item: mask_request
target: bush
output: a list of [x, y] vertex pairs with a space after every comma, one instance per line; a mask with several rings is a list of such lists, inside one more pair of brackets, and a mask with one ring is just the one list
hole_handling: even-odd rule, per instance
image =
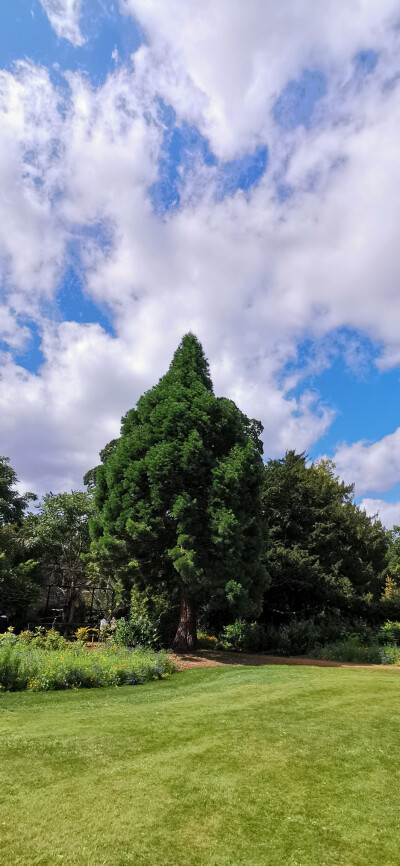
[[400, 622], [387, 620], [380, 629], [378, 634], [378, 638], [381, 644], [386, 644], [400, 644]]
[[267, 651], [285, 655], [305, 655], [315, 646], [319, 644], [320, 635], [320, 631], [313, 620], [299, 620], [293, 619], [285, 626], [275, 627], [271, 625], [267, 627], [265, 632], [264, 647]]
[[57, 690], [111, 686], [133, 685], [152, 680], [163, 678], [175, 670], [174, 664], [164, 652], [119, 650], [115, 647], [103, 647], [96, 650], [91, 650], [72, 644], [62, 650], [42, 650], [32, 648], [32, 641], [28, 646], [25, 642], [7, 643], [3, 642], [0, 648], [0, 689], [12, 691], [30, 690], [34, 691]]
[[91, 635], [94, 631], [98, 632], [98, 630], [91, 629], [88, 625], [77, 628], [77, 629], [73, 636], [74, 636], [77, 644], [83, 646], [85, 646], [89, 642]]
[[381, 650], [381, 658], [382, 664], [395, 664], [400, 665], [400, 649], [397, 647], [389, 645], [385, 645]]
[[12, 626], [5, 634], [0, 636], [0, 645], [9, 642], [13, 643], [17, 642], [22, 644], [29, 645], [33, 648], [51, 650], [64, 649], [67, 645], [67, 641], [57, 630], [52, 628], [47, 630], [43, 627], [37, 626], [35, 631], [27, 630], [23, 631], [18, 635], [14, 635]]
[[352, 636], [341, 641], [337, 641], [315, 650], [310, 653], [311, 657], [342, 662], [373, 664], [382, 664], [382, 647], [378, 644], [364, 645], [357, 634]]
[[217, 637], [208, 635], [208, 634], [201, 632], [197, 632], [198, 649], [217, 649], [218, 641]]
[[226, 650], [257, 652], [263, 648], [264, 638], [264, 631], [262, 626], [256, 622], [247, 622], [242, 619], [238, 619], [233, 624], [225, 626], [219, 640], [219, 646]]
[[274, 652], [284, 655], [308, 655], [323, 646], [350, 638], [355, 634], [363, 645], [375, 644], [377, 640], [376, 635], [363, 619], [354, 617], [350, 620], [346, 620], [339, 615], [332, 613], [302, 620], [294, 617], [283, 626], [268, 625], [265, 630], [264, 649], [268, 652]]
[[17, 642], [18, 638], [14, 633], [14, 629], [11, 625], [3, 634], [0, 634], [0, 647], [10, 647], [14, 646]]
[[139, 646], [143, 647], [152, 648], [159, 646], [160, 641], [157, 626], [147, 615], [132, 616], [129, 620], [122, 618], [117, 621], [115, 631], [115, 641], [118, 646], [125, 647], [135, 647]]
[[31, 643], [35, 635], [35, 633], [28, 629], [19, 633], [18, 637], [18, 641], [21, 642], [28, 644]]

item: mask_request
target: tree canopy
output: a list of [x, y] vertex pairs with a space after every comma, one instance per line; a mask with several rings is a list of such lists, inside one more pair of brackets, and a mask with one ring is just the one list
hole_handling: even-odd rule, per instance
[[352, 612], [365, 613], [365, 605], [374, 600], [378, 601], [381, 594], [387, 547], [387, 536], [380, 522], [372, 520], [353, 501], [353, 486], [340, 481], [335, 475], [333, 463], [325, 460], [308, 466], [305, 455], [288, 451], [284, 458], [270, 461], [265, 468], [264, 510], [268, 531], [267, 567], [271, 577], [271, 585], [265, 601], [265, 615], [302, 615], [340, 609], [344, 614]]
[[120, 438], [104, 448], [101, 466], [89, 476], [96, 482], [94, 495], [96, 515], [92, 522], [93, 549], [99, 554], [116, 550], [129, 559], [131, 581], [138, 586], [168, 586], [180, 594], [180, 617], [175, 642], [176, 649], [188, 650], [196, 646], [196, 612], [199, 602], [206, 600], [213, 606], [230, 610], [233, 616], [259, 614], [267, 579], [263, 558], [264, 528], [261, 499], [263, 480], [262, 446], [259, 437], [261, 424], [248, 419], [231, 400], [214, 396], [208, 365], [198, 338], [188, 333], [180, 343], [167, 372], [154, 387], [141, 397], [136, 406], [123, 417]]
[[23, 530], [23, 520], [29, 501], [36, 498], [34, 494], [28, 493], [24, 495], [19, 494], [16, 486], [18, 481], [16, 473], [11, 466], [8, 458], [0, 457], [0, 613], [6, 614], [22, 621], [31, 603], [38, 597], [40, 582], [40, 572], [38, 564], [31, 551]]

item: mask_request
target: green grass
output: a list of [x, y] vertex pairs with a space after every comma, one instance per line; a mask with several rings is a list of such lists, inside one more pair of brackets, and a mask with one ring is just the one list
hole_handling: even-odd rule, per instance
[[109, 866], [174, 866], [187, 863], [198, 866], [398, 866], [400, 845], [400, 670], [362, 670], [273, 666], [194, 669], [141, 687], [67, 692], [3, 694], [0, 701], [1, 769], [0, 801], [1, 859], [3, 863], [53, 866], [57, 863]]

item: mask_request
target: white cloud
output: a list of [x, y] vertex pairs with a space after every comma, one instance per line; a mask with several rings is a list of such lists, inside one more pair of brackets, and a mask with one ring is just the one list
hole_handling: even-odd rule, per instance
[[321, 68], [330, 73], [337, 65], [347, 70], [356, 51], [371, 47], [379, 49], [388, 42], [387, 25], [398, 21], [400, 10], [398, 0], [383, 0], [378, 4], [365, 0], [308, 0], [286, 0], [285, 4], [270, 0], [247, 0], [245, 5], [239, 0], [195, 0], [186, 4], [176, 0], [119, 0], [121, 10], [136, 15], [147, 34], [149, 47], [142, 50], [141, 57], [161, 94], [175, 105], [183, 116], [197, 123], [211, 141], [214, 149], [222, 157], [228, 158], [249, 148], [270, 130], [270, 113], [273, 102], [289, 79], [298, 78], [303, 68]]
[[[191, 3], [192, 21], [184, 4], [125, 0], [147, 28], [149, 43], [134, 54], [134, 69], [120, 66], [97, 91], [79, 73], [69, 73], [70, 97], [62, 115], [57, 108], [60, 97], [44, 69], [21, 63], [13, 73], [0, 73], [0, 186], [5, 204], [0, 204], [0, 247], [8, 299], [2, 320], [5, 335], [17, 347], [16, 314], [24, 312], [38, 319], [43, 301], [54, 299], [66, 259], [68, 241], [82, 236], [82, 228], [104, 223], [113, 241], [103, 250], [91, 236], [84, 241], [82, 258], [86, 273], [85, 291], [98, 303], [108, 302], [115, 317], [116, 339], [105, 334], [99, 326], [52, 322], [50, 314], [41, 318], [45, 363], [36, 377], [7, 360], [2, 370], [0, 402], [3, 419], [0, 451], [9, 454], [24, 484], [42, 490], [74, 486], [97, 459], [97, 451], [118, 431], [120, 415], [164, 372], [182, 334], [190, 328], [198, 334], [210, 359], [216, 392], [233, 397], [244, 411], [264, 422], [266, 455], [275, 456], [292, 447], [306, 451], [327, 429], [334, 415], [313, 392], [292, 396], [298, 373], [284, 374], [288, 360], [295, 363], [298, 343], [305, 338], [321, 343], [334, 328], [353, 327], [382, 342], [395, 360], [400, 309], [398, 225], [400, 221], [400, 178], [397, 145], [400, 128], [400, 106], [396, 89], [382, 86], [397, 70], [396, 37], [385, 27], [399, 4], [342, 3], [291, 0], [285, 13], [273, 2]], [[156, 120], [158, 94], [172, 101], [179, 117], [198, 123], [220, 155], [233, 156], [261, 141], [270, 147], [270, 166], [256, 191], [215, 201], [212, 172], [189, 178], [197, 195], [183, 195], [186, 205], [163, 220], [153, 214], [147, 190], [157, 177], [162, 131]], [[271, 107], [279, 90], [305, 67], [323, 66], [328, 75], [329, 89], [318, 126], [283, 134], [271, 121]], [[359, 443], [337, 449], [337, 469], [361, 491], [384, 490], [400, 479], [400, 436], [393, 433], [386, 445]], [[360, 48], [383, 48], [377, 70], [362, 89], [350, 76], [352, 55]], [[295, 194], [283, 205], [276, 197], [276, 177], [291, 182]]]
[[0, 303], [0, 341], [5, 342], [11, 347], [19, 350], [23, 348], [30, 336], [29, 328], [20, 325], [15, 317], [6, 305]]
[[387, 529], [392, 529], [394, 525], [400, 525], [400, 502], [386, 502], [381, 499], [376, 499], [364, 498], [360, 504], [361, 508], [366, 511], [367, 515], [374, 517], [376, 514]]
[[82, 0], [39, 0], [48, 17], [51, 25], [58, 36], [67, 39], [76, 47], [82, 45], [85, 41], [80, 31], [79, 24]]
[[18, 312], [26, 313], [35, 308], [38, 297], [48, 297], [52, 295], [62, 259], [65, 234], [58, 218], [57, 207], [51, 203], [59, 183], [60, 165], [60, 138], [62, 134], [61, 116], [57, 110], [59, 98], [51, 84], [48, 71], [27, 62], [19, 62], [12, 73], [0, 70], [0, 267], [3, 272], [3, 279], [11, 295], [10, 306]]
[[339, 473], [347, 482], [354, 482], [356, 494], [361, 495], [367, 491], [387, 491], [400, 481], [400, 427], [394, 432], [373, 443], [359, 441], [349, 445], [343, 444], [338, 447], [333, 458]]

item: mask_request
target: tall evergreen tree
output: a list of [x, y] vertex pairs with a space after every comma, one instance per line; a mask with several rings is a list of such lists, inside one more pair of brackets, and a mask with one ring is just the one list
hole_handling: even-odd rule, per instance
[[261, 500], [263, 477], [262, 448], [259, 437], [262, 425], [244, 416], [232, 401], [214, 395], [207, 361], [200, 343], [193, 334], [186, 334], [178, 348], [168, 371], [153, 388], [140, 398], [135, 409], [130, 410], [122, 419], [121, 436], [102, 451], [102, 465], [88, 475], [95, 484], [96, 517], [92, 523], [93, 549], [100, 557], [115, 550], [121, 564], [129, 562], [130, 579], [139, 587], [169, 586], [180, 593], [180, 616], [174, 647], [183, 652], [196, 647], [196, 613], [199, 603], [206, 601], [214, 608], [231, 610], [233, 615], [257, 615], [267, 580], [262, 558], [264, 529]]

